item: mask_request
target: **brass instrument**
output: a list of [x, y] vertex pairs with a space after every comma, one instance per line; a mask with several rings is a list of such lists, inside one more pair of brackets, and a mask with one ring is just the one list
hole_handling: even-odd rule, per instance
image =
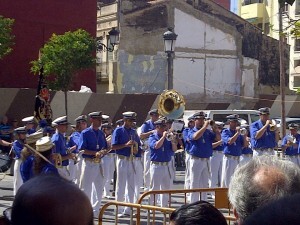
[[62, 164], [62, 158], [60, 154], [58, 153], [53, 153], [54, 163], [55, 161], [55, 167], [58, 168], [62, 168], [63, 167]]
[[131, 156], [133, 156], [138, 153], [138, 143], [134, 140], [132, 134], [131, 137], [132, 142], [133, 140], [133, 145], [131, 147]]
[[244, 136], [245, 135], [247, 134], [247, 129], [245, 128], [241, 128], [240, 130], [240, 134]]
[[183, 97], [180, 93], [175, 90], [164, 90], [162, 94], [160, 95], [158, 105], [158, 110], [159, 114], [168, 118], [169, 119], [176, 119], [180, 118], [183, 114], [185, 109], [185, 101]]
[[273, 122], [269, 124], [270, 128], [270, 131], [275, 131], [277, 128], [276, 121], [272, 120], [270, 121]]
[[295, 143], [296, 143], [296, 137], [295, 139], [292, 135], [288, 135], [287, 138], [287, 146], [290, 147]]

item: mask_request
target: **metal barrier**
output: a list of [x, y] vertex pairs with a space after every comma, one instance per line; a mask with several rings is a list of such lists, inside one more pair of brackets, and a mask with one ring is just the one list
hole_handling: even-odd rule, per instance
[[[164, 217], [163, 220], [163, 224], [167, 224], [166, 223], [167, 214], [169, 214], [175, 210], [175, 208], [171, 208], [171, 203], [172, 205], [171, 198], [172, 194], [184, 194], [184, 204], [187, 204], [187, 194], [197, 192], [201, 193], [206, 192], [210, 193], [215, 192], [215, 207], [218, 209], [225, 209], [226, 211], [224, 216], [230, 225], [230, 221], [235, 221], [234, 217], [230, 216], [231, 212], [230, 211], [231, 207], [227, 196], [228, 188], [201, 188], [197, 189], [189, 189], [167, 190], [161, 190], [149, 191], [142, 194], [139, 199], [137, 203], [129, 203], [114, 201], [109, 202], [104, 205], [101, 209], [99, 216], [99, 225], [102, 225], [103, 217], [105, 211], [108, 207], [112, 205], [116, 206], [115, 221], [117, 225], [119, 220], [117, 216], [118, 206], [126, 206], [131, 208], [130, 221], [130, 225], [133, 225], [133, 209], [136, 209], [136, 213], [135, 215], [136, 221], [136, 225], [140, 225], [141, 219], [141, 209], [148, 210], [147, 217], [147, 224], [150, 224], [150, 215], [152, 212], [152, 224], [155, 224], [155, 219], [156, 219], [155, 215], [156, 211], [162, 212]], [[143, 205], [142, 202], [146, 197], [153, 195], [154, 204], [155, 202], [155, 196], [162, 194], [169, 194], [169, 203], [168, 208], [160, 207], [153, 205]]]
[[103, 216], [105, 211], [108, 207], [112, 205], [116, 206], [115, 221], [115, 225], [117, 225], [119, 220], [117, 211], [119, 206], [126, 206], [131, 208], [130, 219], [130, 225], [133, 225], [133, 220], [134, 216], [133, 213], [133, 209], [135, 209], [137, 210], [136, 217], [136, 225], [140, 225], [141, 222], [140, 211], [142, 209], [148, 210], [148, 214], [151, 210], [154, 214], [155, 211], [159, 211], [163, 213], [164, 217], [163, 224], [166, 225], [167, 219], [167, 214], [173, 213], [172, 212], [176, 209], [172, 208], [166, 208], [155, 206], [143, 205], [139, 204], [129, 203], [115, 201], [111, 201], [103, 205], [100, 211], [98, 219], [98, 225], [102, 225], [103, 223]]
[[[141, 195], [137, 203], [138, 204], [142, 204], [142, 201], [148, 196], [150, 200], [150, 196], [153, 195], [153, 202], [155, 207], [156, 201], [156, 195], [164, 194], [168, 194], [169, 196], [169, 203], [168, 207], [172, 208], [171, 207], [172, 202], [171, 199], [172, 194], [184, 194], [184, 204], [187, 204], [187, 194], [193, 193], [195, 192], [199, 192], [201, 198], [201, 193], [205, 192], [212, 193], [210, 192], [215, 192], [215, 207], [218, 209], [226, 209], [229, 216], [230, 216], [230, 211], [231, 207], [230, 203], [228, 199], [228, 188], [200, 188], [198, 189], [188, 189], [168, 190], [155, 190], [146, 192]], [[155, 224], [155, 212], [154, 210], [152, 217], [152, 224]], [[148, 223], [146, 224], [150, 224], [150, 214], [148, 213], [147, 219]], [[137, 215], [140, 215], [140, 212], [138, 208], [137, 211]], [[151, 204], [149, 201], [149, 205]]]

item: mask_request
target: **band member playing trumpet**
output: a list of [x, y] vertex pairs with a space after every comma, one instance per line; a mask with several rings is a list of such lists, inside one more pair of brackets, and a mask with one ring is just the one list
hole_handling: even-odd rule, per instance
[[144, 153], [144, 183], [145, 191], [149, 190], [150, 186], [150, 150], [149, 146], [148, 141], [149, 136], [155, 131], [155, 127], [154, 122], [158, 120], [159, 116], [158, 110], [157, 109], [153, 109], [148, 112], [150, 119], [144, 122], [144, 123], [141, 128], [141, 131], [140, 138], [143, 142], [145, 146], [144, 147], [145, 152]]
[[[59, 154], [55, 156], [61, 157], [62, 162], [59, 166], [58, 170], [61, 176], [68, 180], [71, 180], [69, 171], [67, 167], [68, 167], [69, 163], [69, 159], [73, 159], [75, 158], [75, 154], [70, 152], [68, 152], [67, 145], [65, 137], [67, 129], [69, 124], [67, 120], [67, 116], [63, 116], [58, 118], [53, 121], [56, 125], [56, 133], [54, 134], [53, 135], [51, 139], [53, 143], [55, 146], [55, 152], [54, 157], [56, 153], [57, 154]], [[76, 147], [75, 145], [74, 150]]]
[[[98, 217], [101, 204], [104, 182], [104, 177], [101, 159], [107, 152], [107, 144], [104, 133], [99, 129], [101, 125], [102, 121], [102, 112], [101, 111], [97, 112], [92, 112], [88, 114], [91, 122], [91, 126], [81, 132], [80, 136], [80, 140], [79, 149], [84, 151], [83, 156], [82, 154], [83, 159], [82, 170], [80, 181], [80, 188], [83, 190], [90, 200], [93, 207], [94, 217]], [[93, 198], [93, 185], [95, 186], [97, 199], [93, 205]]]
[[[212, 143], [220, 140], [220, 135], [219, 130], [214, 127], [213, 126], [213, 130], [209, 130], [208, 127], [211, 121], [205, 120], [206, 114], [202, 111], [194, 114], [193, 116], [195, 120], [195, 127], [190, 130], [188, 137], [191, 141], [191, 146], [190, 153], [191, 157], [190, 164], [191, 189], [198, 188], [208, 188], [209, 179], [210, 175], [210, 158], [212, 155], [213, 151], [212, 147]], [[200, 198], [199, 193], [191, 193], [191, 202], [197, 202]], [[206, 200], [207, 196], [206, 192], [201, 194], [201, 200]]]
[[224, 152], [222, 170], [221, 187], [229, 187], [229, 185], [232, 175], [234, 172], [239, 163], [241, 154], [242, 154], [242, 148], [246, 147], [246, 137], [245, 135], [241, 135], [241, 133], [239, 125], [239, 115], [235, 114], [226, 117], [229, 123], [229, 128], [223, 130], [221, 136], [222, 140], [224, 144]]
[[[124, 112], [123, 115], [124, 125], [115, 129], [112, 136], [112, 149], [116, 150], [117, 158], [116, 169], [117, 173], [116, 190], [116, 200], [124, 202], [125, 198], [125, 188], [127, 192], [127, 196], [126, 200], [133, 203], [134, 197], [135, 186], [134, 185], [134, 178], [135, 174], [133, 160], [133, 154], [136, 154], [138, 151], [135, 146], [137, 142], [140, 147], [140, 140], [136, 132], [132, 127], [137, 115], [135, 112]], [[130, 208], [124, 208], [118, 207], [118, 217], [123, 217], [128, 216], [130, 212]]]
[[[167, 134], [168, 134], [166, 121], [164, 119], [160, 119], [154, 122], [156, 128], [155, 132], [149, 137], [149, 143], [151, 154], [150, 156], [151, 162], [150, 168], [151, 186], [150, 190], [166, 190], [170, 189], [170, 183], [172, 176], [169, 166], [169, 162], [171, 161], [171, 154], [177, 150], [177, 146], [178, 142], [175, 140], [171, 141], [167, 140]], [[166, 195], [162, 195], [160, 199], [161, 207], [166, 207], [168, 203], [168, 198]], [[151, 196], [151, 204], [154, 204], [153, 200], [153, 196]]]
[[253, 151], [251, 145], [250, 139], [249, 126], [248, 124], [244, 124], [242, 125], [241, 126], [241, 134], [246, 136], [246, 148], [245, 146], [242, 150], [242, 154], [240, 158], [239, 166], [241, 166], [247, 163], [252, 159], [253, 155]]
[[259, 156], [267, 154], [268, 155], [273, 155], [275, 154], [274, 149], [277, 145], [279, 138], [279, 132], [276, 126], [276, 124], [272, 124], [272, 122], [270, 119], [270, 109], [268, 108], [261, 108], [259, 109], [260, 113], [260, 119], [257, 121], [251, 124], [250, 129], [251, 145], [253, 149], [253, 156]]
[[[79, 186], [80, 177], [81, 173], [82, 161], [82, 156], [78, 156], [79, 150], [80, 137], [80, 133], [85, 129], [87, 128], [87, 116], [85, 115], [79, 115], [75, 120], [76, 125], [75, 127], [75, 131], [71, 134], [70, 139], [68, 143], [68, 147], [69, 151], [72, 151], [72, 153], [76, 154], [76, 161], [74, 160], [69, 160], [69, 167], [71, 179], [73, 182]], [[73, 151], [71, 150], [74, 149]]]
[[[103, 197], [108, 199], [111, 198], [110, 189], [111, 186], [110, 183], [114, 176], [115, 166], [116, 162], [115, 161], [115, 151], [110, 151], [109, 153], [104, 156], [102, 160], [103, 162], [104, 177], [105, 181], [104, 182], [104, 186]], [[111, 143], [112, 133], [113, 129], [111, 123], [104, 123], [103, 125], [102, 123], [101, 130], [104, 132], [108, 146], [109, 151], [111, 148]]]
[[281, 146], [284, 153], [286, 159], [293, 162], [297, 165], [298, 165], [298, 151], [300, 136], [300, 134], [297, 133], [299, 126], [298, 124], [292, 123], [288, 125], [288, 126], [290, 133], [288, 134], [283, 138]]

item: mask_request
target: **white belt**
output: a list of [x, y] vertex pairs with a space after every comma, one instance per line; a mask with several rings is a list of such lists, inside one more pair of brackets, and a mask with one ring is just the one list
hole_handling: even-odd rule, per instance
[[194, 159], [198, 160], [205, 161], [209, 160], [209, 158], [202, 158], [195, 156], [191, 155], [191, 158]]
[[240, 159], [240, 156], [234, 156], [226, 154], [225, 155], [226, 157], [231, 159], [238, 160]]

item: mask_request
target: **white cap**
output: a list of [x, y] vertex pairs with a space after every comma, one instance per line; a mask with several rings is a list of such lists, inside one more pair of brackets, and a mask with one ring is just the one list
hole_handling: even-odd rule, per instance
[[52, 121], [52, 123], [59, 125], [68, 125], [69, 124], [67, 120], [67, 116], [62, 116], [60, 117], [59, 117]]
[[34, 133], [33, 133], [27, 136], [26, 139], [26, 143], [29, 144], [35, 143], [36, 141], [43, 137], [43, 132], [39, 131]]
[[22, 119], [22, 122], [27, 123], [34, 123], [34, 116], [28, 116], [30, 117], [26, 117]]
[[44, 137], [43, 137], [38, 140], [37, 139], [36, 146], [36, 150], [39, 152], [44, 152], [48, 150], [53, 149], [51, 148], [55, 145], [52, 142], [50, 137], [46, 136]]

